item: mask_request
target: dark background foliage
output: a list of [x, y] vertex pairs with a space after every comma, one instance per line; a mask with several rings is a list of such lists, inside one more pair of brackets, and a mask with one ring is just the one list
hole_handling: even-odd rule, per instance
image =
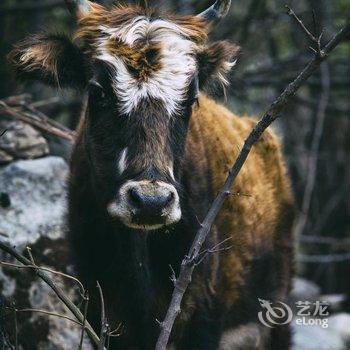
[[[350, 181], [350, 37], [332, 56], [319, 72], [313, 76], [297, 95], [277, 124], [277, 128], [281, 134], [297, 200], [299, 220], [295, 230], [297, 238], [297, 264], [299, 274], [313, 280], [322, 287], [324, 293], [350, 293]], [[235, 113], [260, 116], [269, 104], [303, 67], [312, 54], [305, 36], [288, 15], [284, 6], [286, 1], [316, 35], [324, 28], [324, 43], [341, 27], [350, 11], [349, 0], [300, 0], [296, 1], [276, 0], [233, 0], [231, 12], [212, 34], [212, 38], [230, 40], [242, 46], [242, 53], [231, 77], [232, 86], [226, 92], [227, 103]], [[72, 128], [76, 125], [82, 100], [81, 96], [71, 91], [55, 91], [36, 83], [24, 86], [15, 83], [6, 61], [6, 56], [14, 43], [31, 33], [46, 31], [73, 33], [74, 24], [61, 0], [2, 0], [0, 6], [0, 98], [25, 92], [33, 95], [34, 100], [45, 100], [50, 99], [51, 103], [41, 107], [46, 114]], [[212, 1], [178, 0], [153, 0], [148, 3], [165, 9], [182, 13], [196, 13], [210, 5]], [[224, 99], [222, 91], [218, 90], [215, 95]], [[323, 121], [322, 104], [326, 107]]]

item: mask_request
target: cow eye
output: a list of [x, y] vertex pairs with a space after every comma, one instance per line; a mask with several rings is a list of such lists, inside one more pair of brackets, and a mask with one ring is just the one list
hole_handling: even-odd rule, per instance
[[91, 96], [99, 100], [101, 100], [105, 99], [106, 95], [104, 89], [101, 84], [97, 82], [98, 81], [92, 79], [92, 80], [89, 81], [89, 92]]

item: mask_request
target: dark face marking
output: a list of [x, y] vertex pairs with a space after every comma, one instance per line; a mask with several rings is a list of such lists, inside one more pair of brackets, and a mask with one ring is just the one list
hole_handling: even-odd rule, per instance
[[178, 191], [178, 186], [181, 176], [181, 163], [184, 152], [189, 121], [193, 105], [196, 101], [198, 96], [198, 76], [194, 76], [179, 110], [175, 115], [169, 115], [167, 111], [159, 101], [152, 99], [144, 99], [131, 114], [120, 113], [118, 97], [112, 87], [112, 70], [103, 62], [97, 61], [93, 69], [94, 73], [89, 85], [89, 97], [87, 127], [87, 147], [93, 166], [96, 184], [100, 194], [104, 194], [105, 202], [109, 209], [110, 214], [117, 217], [129, 226], [136, 228], [140, 227], [152, 229], [178, 221], [181, 215]]

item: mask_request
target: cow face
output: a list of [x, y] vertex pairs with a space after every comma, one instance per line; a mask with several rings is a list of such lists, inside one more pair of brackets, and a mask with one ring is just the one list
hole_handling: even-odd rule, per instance
[[189, 119], [197, 101], [200, 87], [214, 79], [227, 84], [225, 74], [234, 66], [237, 46], [224, 42], [207, 44], [207, 33], [212, 24], [228, 10], [229, 1], [218, 1], [199, 16], [175, 16], [161, 15], [156, 11], [142, 7], [116, 6], [110, 9], [87, 1], [66, 1], [78, 19], [78, 28], [74, 42], [65, 37], [56, 35], [44, 35], [32, 37], [21, 43], [15, 48], [10, 57], [18, 77], [28, 79], [40, 79], [49, 84], [63, 87], [70, 86], [88, 90], [89, 100], [85, 126], [85, 144], [92, 166], [92, 173], [96, 188], [109, 214], [131, 228], [152, 230], [178, 222], [182, 216], [178, 184], [181, 177], [181, 162], [184, 152]]

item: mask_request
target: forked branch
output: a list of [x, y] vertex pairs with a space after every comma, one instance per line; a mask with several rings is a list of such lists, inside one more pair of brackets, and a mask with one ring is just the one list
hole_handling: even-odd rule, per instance
[[291, 16], [306, 35], [309, 39], [315, 46], [315, 49], [314, 47], [310, 47], [310, 48], [315, 54], [317, 57], [322, 58], [325, 54], [322, 50], [322, 46], [321, 42], [323, 34], [323, 32], [320, 33], [320, 35], [316, 36], [306, 27], [302, 21], [291, 8], [287, 5], [284, 6], [287, 8], [287, 14]]
[[[293, 82], [288, 85], [279, 97], [273, 102], [247, 138], [239, 155], [231, 169], [227, 178], [222, 188], [219, 192], [198, 231], [188, 254], [182, 262], [179, 276], [175, 283], [175, 286], [170, 304], [164, 321], [160, 323], [161, 328], [161, 332], [156, 345], [156, 350], [165, 350], [167, 346], [169, 339], [175, 320], [181, 309], [181, 302], [187, 288], [191, 281], [192, 274], [195, 267], [194, 263], [197, 259], [203, 244], [226, 198], [230, 193], [231, 188], [238, 174], [242, 168], [253, 146], [259, 139], [263, 133], [280, 115], [286, 105], [299, 89], [316, 70], [327, 57], [350, 33], [350, 20], [347, 20], [345, 27], [338, 32], [328, 43], [322, 50], [320, 45], [320, 54], [315, 55]], [[304, 30], [310, 40], [312, 34]]]
[[[26, 258], [18, 252], [13, 248], [6, 244], [0, 241], [0, 249], [8, 254], [24, 265], [29, 266], [36, 274], [39, 277], [54, 291], [57, 296], [70, 311], [73, 315], [77, 321], [81, 325], [85, 324], [85, 328], [87, 333], [94, 344], [98, 346], [100, 344], [100, 340], [90, 324], [86, 321], [86, 316], [84, 316], [76, 305], [71, 301], [60, 287], [40, 268], [36, 266], [33, 266], [32, 261]], [[106, 348], [104, 347], [100, 349], [106, 350]]]

